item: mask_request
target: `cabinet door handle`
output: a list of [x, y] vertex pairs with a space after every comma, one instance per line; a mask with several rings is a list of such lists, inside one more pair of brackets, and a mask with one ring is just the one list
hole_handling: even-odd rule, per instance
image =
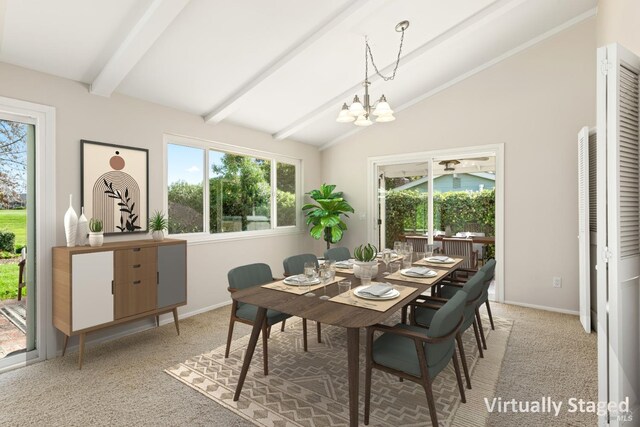
[[132, 266], [135, 270], [135, 268], [140, 268], [141, 266], [141, 264], [136, 264]]
[[134, 285], [142, 283], [141, 282], [141, 280], [135, 280], [137, 281], [133, 281], [133, 283]]
[[132, 251], [134, 252], [138, 252], [142, 249], [140, 248], [133, 248]]

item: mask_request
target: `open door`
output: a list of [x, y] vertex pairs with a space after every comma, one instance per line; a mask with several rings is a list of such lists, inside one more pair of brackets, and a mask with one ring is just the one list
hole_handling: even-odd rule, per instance
[[623, 426], [639, 425], [640, 417], [640, 176], [639, 112], [640, 108], [640, 58], [618, 45], [614, 44], [598, 49], [598, 60], [599, 68], [597, 90], [598, 166], [597, 177], [598, 219], [597, 235], [598, 247], [598, 356], [599, 400], [623, 406], [611, 409], [600, 420], [600, 425]]

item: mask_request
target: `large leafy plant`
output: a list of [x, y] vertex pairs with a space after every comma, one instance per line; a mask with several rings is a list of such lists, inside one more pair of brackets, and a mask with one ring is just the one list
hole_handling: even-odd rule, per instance
[[347, 213], [354, 213], [354, 209], [344, 200], [342, 192], [334, 192], [335, 185], [322, 184], [320, 188], [309, 192], [308, 194], [316, 203], [305, 204], [302, 208], [305, 213], [307, 225], [311, 225], [310, 233], [313, 238], [318, 240], [322, 237], [327, 245], [327, 249], [330, 249], [330, 244], [339, 242], [347, 228], [341, 217], [349, 217]]

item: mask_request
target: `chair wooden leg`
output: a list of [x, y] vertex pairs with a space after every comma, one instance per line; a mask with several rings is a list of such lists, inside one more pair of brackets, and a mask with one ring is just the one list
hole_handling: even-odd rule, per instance
[[480, 358], [484, 358], [483, 351], [479, 335], [478, 329], [475, 318], [474, 317], [473, 326], [474, 332], [478, 349], [479, 351]]
[[316, 322], [317, 330], [317, 341], [318, 343], [322, 343], [321, 334], [321, 324], [320, 322]]
[[452, 358], [453, 360], [454, 368], [456, 375], [457, 382], [459, 390], [461, 397], [461, 401], [462, 403], [466, 403], [466, 398], [463, 383], [462, 385], [462, 380], [460, 372], [460, 369], [457, 356], [457, 353], [454, 348], [454, 353]]
[[456, 336], [456, 340], [458, 344], [458, 347], [465, 377], [467, 388], [470, 389], [472, 388], [470, 381], [470, 377], [467, 364], [466, 357], [460, 333], [459, 332]]
[[267, 329], [267, 339], [270, 338], [271, 326], [268, 326]]
[[401, 310], [401, 323], [403, 324], [407, 324], [408, 308], [408, 306], [404, 306]]
[[478, 325], [478, 327], [482, 343], [485, 350], [487, 349], [485, 336], [484, 331], [479, 312], [479, 311], [476, 307], [475, 313]]
[[231, 317], [229, 327], [227, 340], [225, 354], [225, 358], [229, 358], [230, 346], [231, 342], [233, 333], [234, 325], [235, 321], [233, 317]]
[[281, 332], [284, 332], [285, 328], [286, 319], [282, 321], [281, 326]]
[[485, 306], [486, 306], [489, 318], [492, 331], [493, 330], [495, 330], [495, 328], [491, 310], [489, 301], [488, 300], [485, 302]]
[[303, 348], [306, 353], [308, 349], [307, 336], [307, 319], [303, 318], [302, 324], [303, 322]]
[[364, 424], [367, 425], [369, 424], [370, 407], [371, 391], [372, 364], [371, 353], [370, 344], [372, 340], [368, 339], [369, 347], [367, 350], [366, 360], [365, 383], [365, 389], [364, 412]]
[[426, 353], [423, 344], [417, 340], [415, 340], [416, 351], [417, 353], [420, 367], [422, 384], [426, 394], [431, 421], [433, 426], [438, 426], [437, 416], [433, 394], [432, 389], [432, 384], [427, 365]]
[[18, 301], [21, 301], [22, 295], [22, 288], [19, 284], [18, 289]]
[[262, 327], [263, 349], [263, 367], [264, 375], [267, 376], [268, 374], [268, 351], [267, 340], [268, 342], [267, 332], [268, 328], [265, 322]]

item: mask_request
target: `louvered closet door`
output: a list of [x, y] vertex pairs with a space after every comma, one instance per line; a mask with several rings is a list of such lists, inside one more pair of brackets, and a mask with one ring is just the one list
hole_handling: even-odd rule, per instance
[[[619, 46], [611, 45], [606, 47], [606, 57], [608, 64], [606, 79], [606, 174], [606, 230], [601, 230], [599, 221], [598, 231], [606, 233], [606, 246], [608, 250], [607, 288], [608, 298], [608, 401], [621, 401], [629, 397], [630, 406], [636, 410], [632, 420], [610, 411], [609, 420], [612, 426], [636, 425], [640, 417], [640, 200], [640, 151], [639, 142], [640, 58]], [[603, 313], [599, 310], [599, 323]], [[598, 121], [598, 132], [602, 122]], [[597, 137], [601, 141], [601, 133]]]
[[589, 131], [588, 127], [583, 127], [578, 135], [578, 224], [578, 235], [579, 275], [579, 298], [580, 320], [586, 332], [591, 332], [590, 305], [590, 242], [589, 223], [590, 217], [589, 194]]

